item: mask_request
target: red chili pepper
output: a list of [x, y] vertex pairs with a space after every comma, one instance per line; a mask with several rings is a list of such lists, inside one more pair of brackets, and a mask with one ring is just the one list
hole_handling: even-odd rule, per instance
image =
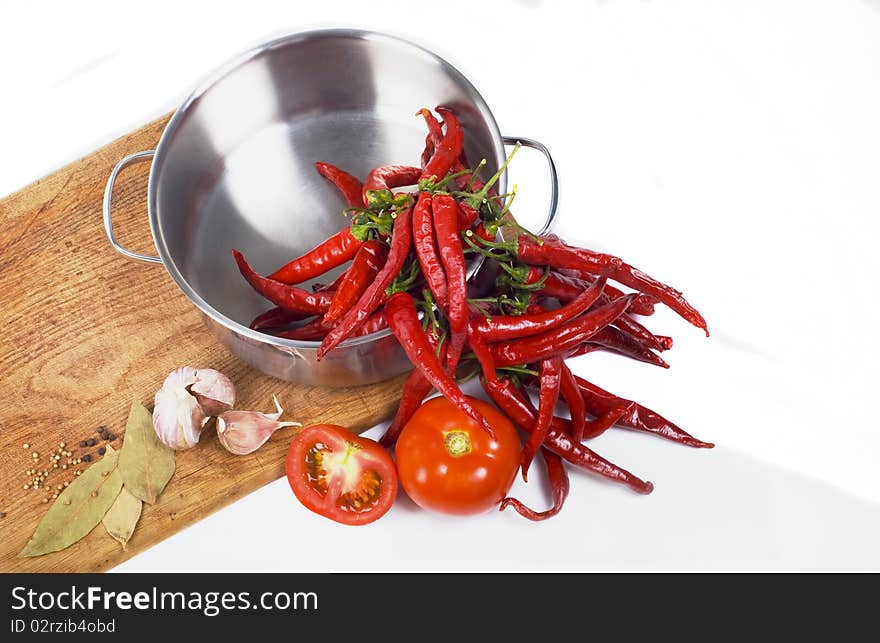
[[[660, 302], [657, 298], [640, 292], [639, 296], [630, 307], [630, 312], [636, 315], [642, 315], [649, 317], [654, 314], [654, 307]], [[597, 279], [592, 275], [587, 275], [589, 279], [580, 279], [581, 272], [577, 270], [572, 270], [568, 268], [562, 268], [557, 272], [552, 273], [577, 284], [584, 284], [585, 287]], [[621, 299], [626, 293], [608, 283], [605, 287], [605, 295], [610, 299]]]
[[331, 164], [323, 162], [316, 162], [315, 166], [319, 173], [334, 184], [343, 195], [349, 207], [359, 208], [363, 208], [365, 205], [363, 197], [363, 185], [357, 178]]
[[620, 407], [615, 407], [606, 412], [601, 415], [597, 416], [591, 421], [586, 423], [584, 434], [584, 439], [591, 439], [597, 437], [613, 426], [627, 413], [627, 409]]
[[446, 274], [449, 305], [449, 319], [452, 332], [460, 334], [466, 333], [468, 318], [465, 259], [457, 226], [457, 205], [452, 196], [440, 194], [433, 198], [433, 220], [440, 257]]
[[[548, 449], [572, 464], [586, 469], [613, 481], [625, 484], [638, 493], [647, 494], [653, 492], [653, 483], [641, 480], [633, 474], [604, 459], [587, 447], [574, 441], [568, 433], [568, 421], [554, 417], [544, 445]], [[531, 403], [508, 378], [500, 378], [493, 383], [481, 377], [481, 382], [488, 395], [511, 420], [527, 432], [535, 424], [536, 414]]]
[[571, 370], [563, 362], [560, 393], [569, 408], [571, 419], [571, 433], [572, 437], [577, 443], [583, 440], [586, 424], [586, 408], [576, 380]]
[[370, 334], [384, 329], [388, 327], [387, 318], [386, 320], [384, 309], [380, 309], [375, 312], [357, 329], [352, 333], [351, 337], [358, 337]]
[[433, 198], [432, 205], [434, 228], [441, 262], [446, 273], [448, 302], [447, 312], [450, 326], [451, 336], [448, 351], [447, 367], [452, 375], [466, 340], [469, 315], [467, 301], [467, 279], [465, 261], [459, 233], [457, 216], [458, 210], [456, 202], [451, 195], [439, 194]]
[[328, 309], [332, 298], [332, 293], [328, 292], [311, 293], [307, 291], [258, 274], [247, 262], [242, 254], [233, 248], [232, 253], [241, 273], [252, 287], [260, 294], [277, 306], [293, 311], [312, 314], [322, 314]]
[[333, 326], [333, 324], [326, 322], [322, 317], [317, 317], [306, 324], [293, 328], [273, 333], [277, 337], [302, 341], [317, 341], [322, 340]]
[[605, 278], [599, 278], [593, 285], [581, 292], [575, 300], [555, 310], [543, 310], [539, 313], [514, 316], [497, 316], [489, 318], [484, 318], [474, 324], [476, 332], [488, 341], [493, 342], [534, 335], [552, 330], [573, 319], [588, 310], [600, 298], [605, 282]]
[[546, 448], [542, 448], [541, 452], [544, 460], [553, 499], [553, 503], [550, 509], [542, 512], [537, 512], [525, 505], [520, 501], [512, 497], [505, 497], [500, 506], [501, 512], [510, 505], [522, 516], [533, 521], [543, 521], [556, 515], [560, 512], [569, 493], [570, 489], [569, 477], [561, 457]]
[[491, 380], [497, 379], [495, 361], [490, 347], [480, 335], [475, 332], [476, 321], [471, 319], [468, 329], [468, 337], [471, 349], [480, 365], [483, 376]]
[[391, 447], [396, 441], [403, 428], [409, 421], [421, 405], [425, 397], [429, 394], [433, 387], [423, 375], [421, 370], [417, 368], [410, 373], [404, 383], [396, 415], [378, 442], [385, 447]]
[[363, 186], [363, 202], [368, 203], [367, 192], [381, 190], [389, 190], [393, 188], [413, 185], [417, 183], [422, 173], [421, 169], [416, 167], [391, 165], [375, 168], [368, 175]]
[[632, 300], [631, 295], [598, 308], [547, 332], [504, 343], [493, 344], [492, 349], [497, 365], [501, 367], [532, 363], [557, 355], [565, 355], [578, 348], [598, 331], [611, 323], [625, 311]]
[[434, 232], [434, 223], [432, 211], [432, 198], [428, 192], [421, 192], [413, 211], [413, 243], [420, 266], [427, 285], [439, 307], [445, 311], [448, 305], [448, 291], [446, 274], [441, 261]]
[[446, 352], [446, 370], [454, 379], [457, 369], [464, 347], [467, 343], [468, 336], [466, 332], [460, 334], [451, 332]]
[[436, 111], [441, 114], [446, 124], [446, 132], [439, 144], [435, 146], [434, 154], [425, 166], [421, 173], [421, 178], [427, 179], [432, 177], [436, 180], [441, 179], [451, 170], [460, 157], [463, 147], [463, 132], [457, 119], [451, 111], [442, 107], [437, 107]]
[[701, 314], [686, 301], [680, 292], [656, 280], [645, 273], [627, 264], [617, 257], [567, 245], [556, 237], [548, 236], [539, 244], [527, 235], [519, 235], [517, 245], [517, 254], [522, 261], [529, 264], [545, 265], [555, 268], [573, 268], [592, 275], [604, 275], [639, 291], [656, 297], [686, 320], [709, 335], [706, 323]]
[[282, 327], [294, 322], [303, 320], [310, 314], [301, 312], [288, 310], [280, 307], [274, 307], [259, 315], [253, 319], [248, 328], [255, 330], [261, 330], [269, 328], [277, 328]]
[[635, 430], [653, 433], [672, 441], [699, 448], [712, 448], [714, 444], [702, 441], [692, 436], [652, 410], [633, 401], [618, 397], [579, 377], [575, 377], [588, 410], [593, 415], [600, 416], [614, 408], [624, 408], [627, 412], [617, 421], [621, 425]]
[[[615, 325], [628, 336], [648, 350], [656, 350], [660, 351], [667, 350], [666, 344], [662, 341], [644, 326], [626, 313], [615, 321]], [[606, 296], [606, 301], [611, 301]]]
[[405, 208], [397, 213], [393, 226], [391, 240], [391, 247], [386, 262], [376, 277], [363, 293], [358, 301], [328, 334], [317, 351], [316, 356], [319, 360], [346, 338], [352, 335], [381, 304], [386, 296], [386, 289], [401, 271], [411, 246], [411, 223], [412, 213], [411, 208]]
[[424, 150], [421, 157], [421, 163], [423, 168], [427, 165], [433, 155], [436, 148], [442, 142], [443, 134], [442, 129], [440, 124], [430, 111], [426, 108], [422, 108], [415, 115], [422, 115], [428, 127], [429, 132], [426, 137]]
[[[576, 298], [580, 292], [589, 287], [596, 279], [588, 281], [551, 271], [544, 282], [541, 293], [557, 299], [562, 303], [566, 303]], [[656, 300], [651, 296], [640, 293], [633, 301], [629, 311], [635, 314], [649, 316], [653, 314]], [[533, 266], [529, 270], [526, 283], [536, 283], [544, 274], [544, 270]], [[612, 300], [618, 299], [624, 296], [623, 292], [607, 283], [603, 294]]]
[[297, 284], [314, 278], [352, 259], [362, 244], [351, 233], [348, 227], [332, 236], [305, 254], [289, 262], [271, 274], [268, 278], [288, 284]]
[[[320, 316], [303, 325], [285, 330], [269, 330], [268, 333], [279, 337], [304, 341], [315, 341], [322, 340], [330, 330], [335, 327], [336, 322], [328, 322]], [[379, 310], [368, 318], [350, 337], [359, 337], [376, 332], [388, 327], [385, 319], [383, 310]]]
[[[423, 401], [433, 388], [432, 384], [427, 380], [420, 368], [414, 368], [405, 380], [397, 411], [394, 418], [379, 441], [384, 447], [391, 447], [396, 441], [400, 433], [421, 405]], [[432, 333], [427, 333], [426, 337], [433, 351], [437, 349], [437, 337]]]
[[549, 431], [555, 408], [559, 398], [562, 376], [563, 361], [561, 357], [557, 356], [541, 360], [539, 364], [539, 378], [540, 382], [538, 416], [522, 452], [521, 465], [523, 479], [527, 482], [527, 473], [533, 457], [545, 440]]
[[413, 298], [405, 292], [397, 292], [388, 299], [385, 310], [388, 323], [410, 360], [416, 367], [420, 369], [427, 380], [446, 398], [478, 423], [494, 438], [494, 432], [482, 415], [472, 406], [451, 375], [444, 370], [421, 326]]
[[[487, 231], [482, 222], [480, 222], [473, 230], [474, 234], [479, 237], [485, 240], [490, 241], [494, 241], [496, 237], [488, 231]], [[459, 220], [460, 228], [462, 225], [462, 218], [460, 213]], [[465, 227], [470, 228], [470, 224]], [[460, 207], [462, 205], [459, 203]]]
[[[422, 156], [422, 166], [425, 167], [430, 160], [438, 146], [442, 143], [443, 133], [440, 123], [428, 109], [423, 108], [416, 113], [423, 116], [429, 131], [426, 137], [426, 142], [425, 149]], [[452, 172], [456, 173], [469, 169], [468, 164], [463, 148], [461, 153], [450, 169]], [[455, 180], [460, 189], [464, 189], [469, 183], [471, 178], [471, 173], [465, 173], [456, 178]], [[475, 187], [477, 191], [483, 187], [484, 183], [480, 183], [479, 187]]]
[[[602, 329], [590, 338], [588, 343], [602, 350], [617, 354], [636, 360], [664, 368], [669, 368], [669, 364], [658, 355], [622, 331], [611, 326]], [[579, 353], [575, 350], [569, 357], [576, 357]]]
[[324, 319], [329, 322], [337, 321], [354, 305], [376, 276], [387, 256], [387, 246], [380, 241], [374, 239], [364, 243], [355, 256], [351, 265], [340, 282]]

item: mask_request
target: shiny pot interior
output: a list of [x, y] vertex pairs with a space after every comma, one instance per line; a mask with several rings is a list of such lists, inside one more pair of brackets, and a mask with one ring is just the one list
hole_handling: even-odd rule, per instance
[[[490, 111], [476, 90], [457, 70], [435, 55], [403, 40], [370, 32], [335, 30], [297, 33], [262, 46], [228, 65], [197, 90], [174, 115], [161, 139], [152, 166], [149, 189], [150, 225], [162, 262], [186, 295], [203, 311], [209, 326], [233, 353], [268, 374], [299, 383], [339, 386], [372, 383], [405, 372], [411, 365], [388, 331], [346, 342], [319, 362], [314, 359], [318, 343], [278, 339], [246, 328], [252, 317], [273, 306], [247, 286], [230, 255], [232, 247], [242, 251], [256, 269], [266, 274], [347, 225], [342, 197], [313, 168], [316, 161], [328, 161], [363, 179], [372, 167], [390, 164], [418, 164], [427, 130], [415, 110], [444, 104], [455, 110], [466, 132], [467, 155], [473, 164], [485, 157], [488, 176], [499, 166], [504, 154], [502, 138]], [[320, 278], [321, 282], [334, 279], [336, 271]]]

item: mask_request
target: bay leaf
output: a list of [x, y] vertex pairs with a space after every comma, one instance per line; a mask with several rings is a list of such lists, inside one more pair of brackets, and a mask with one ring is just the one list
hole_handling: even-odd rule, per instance
[[119, 467], [126, 489], [137, 498], [150, 504], [154, 504], [175, 471], [175, 455], [174, 450], [162, 443], [159, 439], [153, 427], [151, 414], [139, 401], [133, 400], [128, 419], [122, 448], [119, 457]]
[[141, 515], [143, 501], [136, 497], [123, 486], [115, 501], [103, 518], [102, 522], [108, 534], [120, 543], [125, 551], [127, 543], [131, 537]]
[[117, 467], [119, 453], [108, 446], [106, 454], [76, 477], [54, 502], [37, 527], [33, 535], [18, 557], [29, 557], [38, 556], [63, 549], [78, 541], [90, 532], [101, 520], [118, 496], [122, 488], [123, 480]]

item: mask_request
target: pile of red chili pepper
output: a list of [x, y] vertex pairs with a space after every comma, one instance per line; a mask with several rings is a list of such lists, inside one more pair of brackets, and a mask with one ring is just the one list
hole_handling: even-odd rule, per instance
[[[498, 195], [495, 187], [510, 158], [486, 181], [479, 179], [482, 162], [471, 170], [463, 151], [463, 129], [450, 109], [436, 108], [442, 122], [425, 108], [418, 112], [429, 126], [420, 167], [392, 165], [373, 169], [363, 182], [329, 163], [315, 163], [318, 172], [337, 187], [347, 201], [351, 225], [266, 277], [255, 272], [238, 251], [232, 250], [240, 271], [253, 288], [276, 306], [253, 320], [251, 328], [289, 339], [320, 341], [318, 359], [347, 339], [390, 327], [415, 367], [406, 380], [398, 412], [380, 442], [388, 448], [433, 388], [491, 433], [492, 429], [461, 391], [458, 380], [477, 376], [489, 397], [528, 437], [521, 454], [524, 478], [535, 455], [541, 450], [555, 499], [552, 509], [538, 513], [511, 498], [504, 501], [528, 518], [539, 520], [557, 514], [570, 488], [564, 461], [647, 494], [654, 486], [597, 454], [583, 443], [616, 426], [649, 433], [692, 447], [711, 447], [643, 405], [608, 392], [571, 372], [564, 359], [594, 351], [604, 351], [667, 368], [659, 353], [671, 349], [672, 338], [651, 333], [637, 318], [653, 315], [655, 304], [664, 304], [709, 335], [703, 317], [677, 291], [614, 256], [567, 244], [555, 235], [537, 236], [518, 226], [509, 211], [515, 193]], [[470, 293], [466, 268], [477, 260], [498, 273], [490, 293]], [[310, 291], [298, 286], [350, 261], [348, 268], [331, 284], [314, 285]], [[570, 419], [554, 414], [560, 399], [568, 407]], [[537, 389], [537, 409], [527, 390]], [[633, 291], [628, 293], [611, 284], [611, 280]]]

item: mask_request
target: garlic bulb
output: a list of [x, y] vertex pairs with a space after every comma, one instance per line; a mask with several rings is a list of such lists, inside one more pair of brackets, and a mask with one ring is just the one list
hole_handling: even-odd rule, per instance
[[210, 416], [216, 416], [234, 407], [235, 395], [234, 386], [229, 378], [215, 369], [199, 369], [196, 373], [196, 380], [189, 388], [190, 392], [195, 396], [203, 410]]
[[220, 412], [231, 407], [234, 401], [234, 388], [230, 380], [224, 375], [212, 369], [197, 369], [187, 366], [177, 369], [168, 375], [154, 399], [153, 422], [154, 428], [161, 441], [169, 447], [179, 450], [191, 448], [198, 443], [201, 431], [214, 412]]
[[268, 414], [252, 411], [246, 411], [230, 410], [223, 413], [217, 417], [217, 434], [222, 446], [235, 455], [245, 455], [253, 452], [263, 445], [277, 429], [289, 426], [303, 426], [297, 422], [278, 422], [283, 410], [275, 396], [272, 396], [277, 409], [275, 413]]

